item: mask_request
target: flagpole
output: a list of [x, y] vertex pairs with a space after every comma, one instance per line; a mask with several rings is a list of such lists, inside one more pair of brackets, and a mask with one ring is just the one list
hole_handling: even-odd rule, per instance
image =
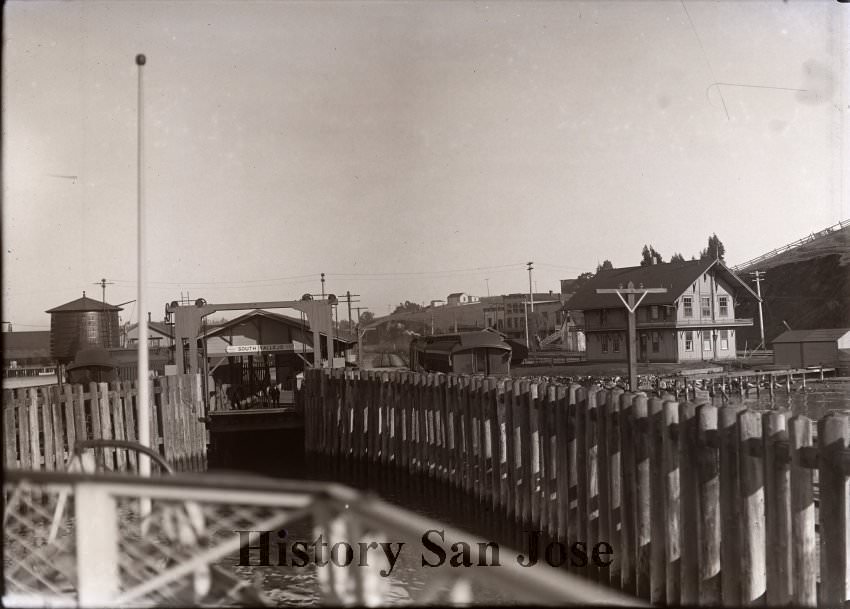
[[[148, 374], [149, 366], [148, 337], [148, 329], [146, 313], [145, 288], [146, 284], [145, 219], [143, 189], [143, 153], [144, 149], [143, 144], [143, 67], [147, 61], [145, 55], [139, 53], [134, 60], [138, 66], [137, 135], [137, 259], [137, 267], [138, 342], [137, 397], [137, 408], [138, 438], [141, 445], [151, 448], [150, 427], [150, 412]], [[150, 476], [150, 462], [149, 457], [139, 454], [139, 475]]]

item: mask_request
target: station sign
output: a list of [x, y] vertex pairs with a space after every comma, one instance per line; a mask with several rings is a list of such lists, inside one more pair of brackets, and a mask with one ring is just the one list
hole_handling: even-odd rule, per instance
[[229, 354], [244, 354], [257, 353], [280, 352], [290, 352], [295, 350], [292, 344], [255, 344], [251, 345], [225, 346], [225, 352]]

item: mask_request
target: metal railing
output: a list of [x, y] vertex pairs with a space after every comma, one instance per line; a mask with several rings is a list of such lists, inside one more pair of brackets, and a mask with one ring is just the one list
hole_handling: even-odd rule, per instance
[[[462, 540], [473, 548], [485, 541], [337, 484], [286, 481], [217, 474], [144, 478], [132, 476], [6, 470], [5, 475], [4, 549], [5, 605], [96, 606], [161, 606], [267, 604], [272, 600], [244, 568], [228, 567], [247, 543], [237, 531], [278, 531], [300, 520], [309, 522], [315, 539], [322, 535], [329, 549], [344, 541], [355, 548], [374, 543], [405, 543], [410, 552], [422, 547], [422, 534], [430, 530], [443, 531], [445, 549]], [[426, 580], [416, 598], [406, 598], [407, 603], [437, 602], [467, 604], [474, 601], [476, 587], [500, 590], [521, 602], [637, 605], [641, 602], [571, 574], [546, 566], [521, 567], [515, 553], [501, 547], [499, 567], [454, 567], [418, 568], [415, 575]], [[389, 563], [383, 552], [374, 554], [368, 564], [330, 560], [312, 565], [315, 598], [322, 604], [383, 606], [394, 599], [389, 590], [400, 583], [386, 576]], [[140, 517], [143, 502], [150, 506], [149, 516]]]
[[798, 240], [775, 249], [758, 257], [729, 268], [734, 272], [738, 273], [757, 264], [777, 255], [804, 245], [838, 230], [850, 225], [850, 219], [839, 222], [816, 233], [811, 234]]

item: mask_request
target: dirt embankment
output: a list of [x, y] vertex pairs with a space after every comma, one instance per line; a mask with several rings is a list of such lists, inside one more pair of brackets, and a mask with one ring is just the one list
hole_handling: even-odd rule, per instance
[[[774, 266], [768, 270], [761, 286], [763, 301], [765, 337], [769, 349], [772, 340], [786, 330], [783, 320], [794, 330], [850, 327], [850, 264], [842, 264], [842, 258], [847, 259], [846, 255], [833, 253], [803, 260]], [[751, 349], [759, 342], [758, 311], [757, 303], [743, 302], [736, 311], [737, 316], [754, 318], [754, 327], [738, 329], [738, 348], [744, 348], [744, 340]]]

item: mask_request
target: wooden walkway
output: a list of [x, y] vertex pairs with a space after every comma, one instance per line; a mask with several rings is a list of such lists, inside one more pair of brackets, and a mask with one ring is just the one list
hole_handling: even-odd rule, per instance
[[[692, 403], [613, 390], [514, 380], [417, 373], [376, 373], [334, 370], [308, 372], [304, 395], [307, 454], [379, 464], [444, 482], [522, 527], [530, 527], [566, 544], [608, 542], [613, 548], [614, 561], [607, 569], [582, 571], [591, 578], [659, 604], [844, 606], [850, 597], [850, 478], [850, 416], [834, 413], [816, 422], [801, 416]], [[819, 478], [820, 502], [817, 510], [813, 491]]]
[[[96, 439], [137, 440], [136, 408], [137, 382], [115, 382], [84, 385], [64, 385], [62, 392], [55, 386], [3, 392], [4, 431], [3, 436], [5, 468], [65, 470], [77, 441]], [[151, 444], [176, 470], [199, 471], [206, 467], [207, 430], [199, 418], [204, 416], [199, 375], [163, 376], [148, 382], [151, 399]], [[112, 471], [136, 471], [136, 455], [131, 451], [108, 448], [98, 450], [103, 468]]]

